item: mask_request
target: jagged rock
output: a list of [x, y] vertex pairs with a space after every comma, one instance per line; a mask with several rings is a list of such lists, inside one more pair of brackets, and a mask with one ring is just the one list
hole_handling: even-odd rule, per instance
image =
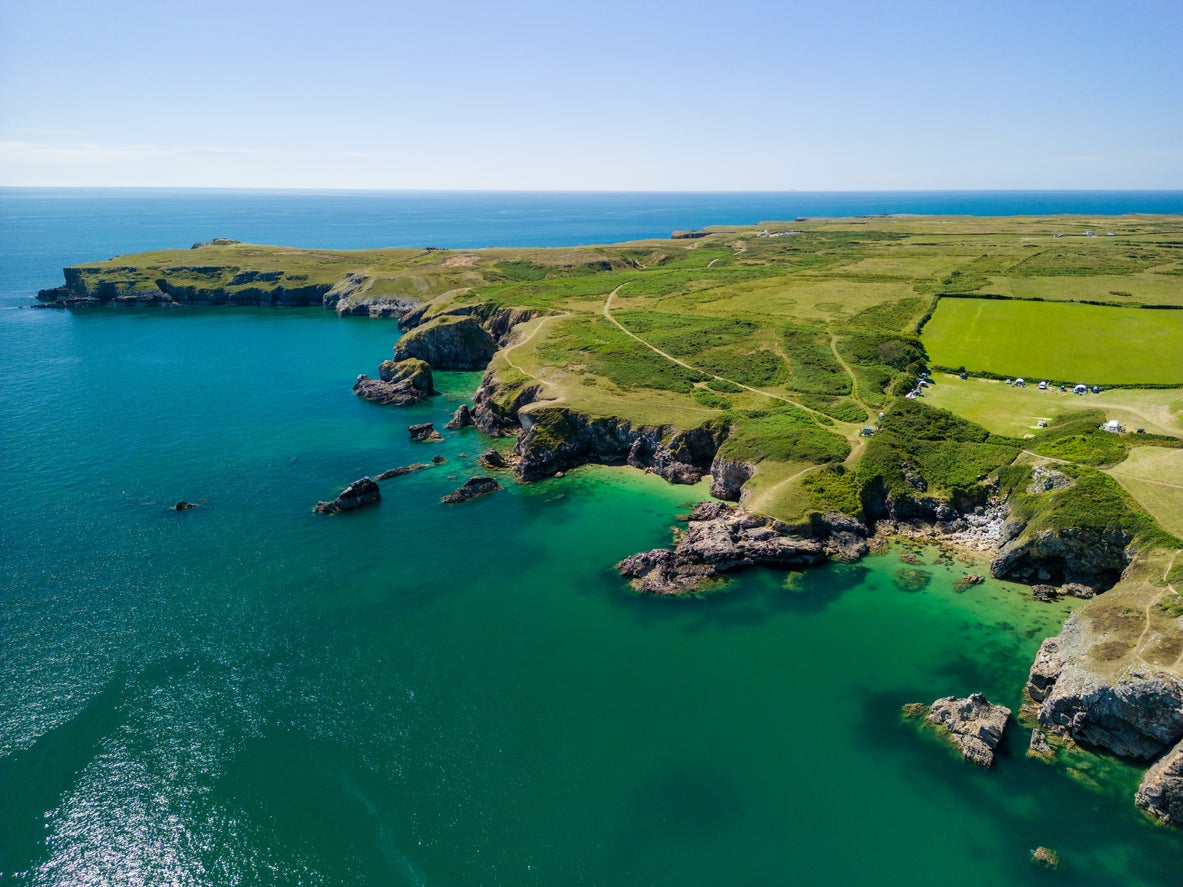
[[1091, 630], [1080, 610], [1067, 619], [1060, 635], [1044, 640], [1030, 671], [1026, 692], [1038, 705], [1037, 720], [1044, 729], [1137, 760], [1152, 760], [1183, 738], [1183, 681], [1174, 673], [1135, 662], [1114, 670], [1089, 655], [1104, 640]]
[[858, 519], [836, 512], [830, 512], [823, 514], [814, 514], [811, 519], [812, 536], [823, 543], [823, 552], [832, 560], [854, 563], [869, 552], [867, 527]]
[[431, 368], [425, 361], [409, 359], [399, 362], [389, 360], [382, 363], [379, 368], [380, 379], [375, 380], [364, 374], [358, 376], [353, 389], [355, 393], [364, 398], [378, 403], [404, 406], [423, 402], [435, 393]]
[[928, 488], [927, 480], [908, 462], [904, 461], [900, 465], [903, 478], [909, 485], [921, 492], [926, 492]]
[[1058, 589], [1050, 585], [1044, 584], [1031, 585], [1031, 594], [1033, 599], [1043, 602], [1054, 602], [1059, 600], [1061, 595]]
[[184, 500], [180, 500], [174, 505], [170, 507], [170, 510], [178, 511], [178, 512], [187, 510], [198, 507], [195, 503], [191, 503]]
[[438, 431], [434, 429], [433, 423], [422, 423], [408, 426], [411, 441], [422, 442], [429, 442], [442, 440], [442, 436]]
[[745, 461], [733, 461], [723, 460], [716, 457], [710, 466], [709, 471], [712, 478], [710, 493], [715, 498], [736, 502], [740, 502], [742, 487], [755, 474], [755, 466]]
[[398, 477], [414, 472], [426, 469], [431, 466], [421, 463], [414, 463], [410, 465], [387, 470], [378, 475], [376, 479], [378, 482]]
[[997, 578], [1056, 585], [1077, 584], [1100, 590], [1108, 589], [1117, 582], [1131, 560], [1127, 549], [1133, 539], [1130, 534], [1118, 528], [1099, 530], [1090, 528], [1071, 527], [1059, 530], [1043, 530], [1028, 537], [1020, 536], [1007, 543], [991, 561], [991, 573]]
[[486, 477], [472, 477], [456, 490], [442, 497], [441, 502], [448, 504], [454, 504], [504, 489], [496, 480]]
[[503, 456], [494, 448], [489, 448], [478, 457], [478, 461], [483, 466], [490, 469], [502, 469], [506, 468], [508, 464]]
[[798, 568], [825, 560], [823, 545], [817, 539], [796, 535], [790, 527], [777, 521], [752, 515], [720, 502], [702, 502], [689, 517], [688, 527], [673, 550], [657, 549], [627, 558], [616, 566], [638, 591], [662, 594], [678, 594], [697, 589], [706, 581], [734, 568], [758, 564]]
[[446, 370], [470, 370], [483, 369], [489, 362], [497, 349], [497, 342], [473, 317], [442, 315], [434, 318], [404, 334], [395, 347], [395, 360], [402, 360], [413, 357], [425, 361], [435, 369]]
[[1039, 494], [1061, 490], [1071, 486], [1073, 480], [1061, 472], [1041, 466], [1036, 466], [1032, 471], [1032, 481], [1028, 488], [1028, 493]]
[[447, 459], [443, 456], [438, 454], [432, 457], [432, 463], [437, 465], [446, 463]]
[[1135, 805], [1165, 824], [1183, 827], [1183, 742], [1180, 742], [1154, 764], [1145, 774], [1135, 795]]
[[1054, 757], [1054, 753], [1049, 744], [1045, 733], [1037, 729], [1033, 729], [1027, 752], [1027, 757], [1045, 760], [1049, 760]]
[[336, 499], [329, 502], [319, 502], [313, 509], [315, 513], [329, 514], [358, 508], [379, 502], [381, 498], [381, 493], [378, 485], [371, 477], [364, 477], [348, 485]]
[[474, 423], [469, 407], [465, 404], [461, 404], [454, 413], [452, 418], [443, 426], [448, 429], [456, 429], [468, 426], [472, 426]]
[[1054, 850], [1043, 846], [1040, 846], [1031, 851], [1031, 858], [1033, 863], [1043, 868], [1051, 870], [1055, 870], [1059, 868], [1060, 862], [1059, 854]]
[[1096, 595], [1097, 591], [1095, 588], [1079, 583], [1067, 583], [1062, 587], [1061, 592], [1066, 595], [1082, 599], [1090, 599]]
[[947, 697], [933, 701], [925, 722], [947, 731], [949, 739], [968, 761], [987, 767], [993, 763], [995, 750], [1001, 739], [1011, 712], [1009, 708], [989, 703], [981, 693], [975, 693], [966, 698]]

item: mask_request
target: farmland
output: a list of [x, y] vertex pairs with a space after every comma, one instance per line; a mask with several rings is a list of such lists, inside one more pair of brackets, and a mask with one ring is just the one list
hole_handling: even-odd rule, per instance
[[1183, 311], [1136, 309], [1063, 302], [951, 298], [942, 300], [924, 329], [923, 340], [932, 362], [939, 366], [1016, 377], [1051, 379], [1059, 382], [1109, 385], [1136, 384], [1183, 384]]

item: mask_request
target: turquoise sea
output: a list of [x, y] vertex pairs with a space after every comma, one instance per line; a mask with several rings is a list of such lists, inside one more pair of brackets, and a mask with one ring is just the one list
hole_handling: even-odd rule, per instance
[[[396, 325], [307, 309], [29, 311], [35, 289], [59, 284], [61, 264], [224, 236], [305, 246], [554, 244], [614, 241], [714, 223], [885, 212], [1183, 212], [1182, 194], [739, 195], [304, 194], [272, 192], [0, 191], [0, 883], [47, 885], [520, 885], [997, 885], [1001, 884], [1176, 885], [1183, 881], [1183, 837], [1148, 824], [1130, 803], [1140, 771], [1105, 758], [1083, 759], [1072, 773], [1024, 758], [1027, 732], [1013, 726], [993, 770], [974, 769], [898, 719], [901, 704], [978, 690], [1016, 710], [1032, 655], [1069, 610], [1031, 602], [1021, 588], [994, 581], [957, 595], [951, 583], [972, 568], [927, 550], [928, 587], [907, 593], [893, 583], [900, 551], [795, 576], [751, 570], [711, 597], [664, 601], [632, 595], [610, 568], [627, 553], [669, 542], [669, 526], [707, 490], [672, 486], [628, 468], [589, 468], [449, 508], [438, 499], [472, 474], [487, 439], [467, 428], [434, 445], [408, 442], [407, 424], [443, 420], [476, 389], [479, 373], [440, 374], [444, 395], [413, 409], [382, 408], [355, 398], [349, 386], [391, 353]], [[381, 505], [329, 518], [309, 510], [353, 479], [439, 454], [447, 464], [384, 483]], [[1058, 874], [1035, 869], [1028, 853], [1043, 844], [1062, 855]], [[167, 507], [181, 498], [201, 506], [178, 514]]]

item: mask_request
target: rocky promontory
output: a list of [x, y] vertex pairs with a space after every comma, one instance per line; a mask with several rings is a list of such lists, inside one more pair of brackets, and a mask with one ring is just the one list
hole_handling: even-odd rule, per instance
[[1075, 613], [1066, 621], [1059, 636], [1045, 639], [1030, 671], [1026, 692], [1037, 705], [1037, 720], [1047, 731], [1139, 761], [1152, 760], [1183, 739], [1183, 680], [1174, 668], [1156, 667], [1133, 655], [1120, 625], [1112, 626], [1107, 613], [1095, 614], [1086, 609]]
[[696, 591], [709, 581], [737, 568], [757, 565], [796, 568], [822, 563], [841, 549], [852, 556], [855, 551], [866, 552], [866, 531], [864, 526], [860, 534], [852, 520], [838, 515], [832, 523], [821, 522], [801, 528], [794, 528], [775, 520], [750, 514], [722, 502], [701, 502], [688, 517], [688, 526], [673, 549], [656, 549], [634, 555], [620, 562], [617, 569], [637, 591], [662, 595], [673, 595]]
[[412, 358], [400, 361], [388, 360], [379, 365], [379, 379], [373, 379], [366, 375], [359, 375], [352, 390], [359, 396], [377, 403], [403, 406], [421, 403], [436, 393], [431, 368], [426, 362]]
[[477, 320], [469, 316], [439, 315], [403, 334], [395, 347], [395, 359], [399, 361], [414, 358], [425, 361], [437, 370], [476, 370], [485, 368], [498, 349], [497, 341]]

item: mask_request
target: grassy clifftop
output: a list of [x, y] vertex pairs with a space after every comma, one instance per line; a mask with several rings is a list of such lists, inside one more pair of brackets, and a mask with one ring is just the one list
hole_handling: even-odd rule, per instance
[[[937, 496], [965, 490], [1020, 458], [1022, 451], [1106, 471], [1140, 503], [1151, 501], [1145, 472], [1122, 472], [1121, 464], [1144, 443], [1169, 450], [1183, 434], [1183, 373], [1176, 333], [1183, 309], [1183, 217], [1029, 218], [888, 217], [768, 223], [746, 228], [711, 228], [701, 237], [558, 249], [390, 249], [359, 251], [307, 250], [223, 242], [112, 259], [67, 269], [68, 286], [43, 297], [84, 294], [96, 300], [157, 294], [176, 301], [248, 301], [285, 288], [299, 304], [323, 303], [348, 313], [381, 303], [420, 304], [418, 318], [507, 307], [532, 309], [539, 316], [518, 328], [491, 366], [506, 386], [538, 385], [541, 396], [590, 416], [620, 416], [632, 422], [688, 428], [721, 423], [732, 429], [720, 456], [753, 465], [748, 507], [791, 521], [820, 508], [857, 511], [860, 489], [873, 481], [902, 494], [923, 486]], [[1114, 389], [1084, 396], [1005, 385], [994, 376], [1030, 373], [1035, 366], [1052, 380], [1157, 385], [1161, 390]], [[918, 401], [905, 399], [935, 354], [951, 355], [967, 377], [936, 373]], [[1178, 496], [1154, 517], [1167, 526], [1183, 525]], [[1110, 418], [1149, 434], [1110, 435], [1095, 428]]]

